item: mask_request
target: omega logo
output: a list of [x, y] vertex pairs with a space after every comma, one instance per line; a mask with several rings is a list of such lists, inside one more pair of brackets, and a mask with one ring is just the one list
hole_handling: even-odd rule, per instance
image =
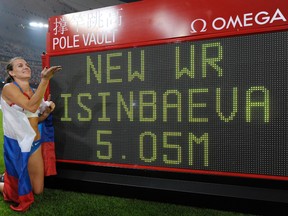
[[206, 26], [207, 28], [207, 22], [203, 19], [194, 19], [196, 20], [192, 21], [191, 26], [191, 31], [189, 32], [193, 33], [197, 33], [197, 30], [195, 28], [195, 23], [197, 22], [199, 22], [197, 23], [202, 22], [202, 27], [200, 31], [201, 32], [206, 32], [207, 30]]
[[[208, 25], [209, 30], [211, 29], [215, 31], [218, 31], [232, 29], [238, 30], [241, 28], [243, 28], [255, 26], [260, 26], [283, 22], [286, 23], [287, 19], [278, 7], [276, 10], [271, 12], [265, 11], [259, 11], [255, 13], [250, 12], [252, 13], [237, 14], [233, 16], [225, 17], [217, 17], [211, 20], [209, 20]], [[196, 18], [198, 19], [193, 20], [190, 25], [191, 30], [190, 31], [192, 34], [200, 32], [206, 32], [207, 30], [207, 22], [206, 20], [201, 18]]]

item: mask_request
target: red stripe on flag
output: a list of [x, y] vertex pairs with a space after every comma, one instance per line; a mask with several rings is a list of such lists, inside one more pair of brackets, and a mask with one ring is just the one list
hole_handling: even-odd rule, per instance
[[45, 142], [43, 143], [42, 144], [42, 152], [44, 164], [44, 175], [46, 176], [55, 175], [57, 174], [56, 167], [56, 161], [55, 150], [55, 146], [54, 142]]
[[3, 192], [4, 200], [7, 201], [11, 201], [18, 204], [18, 206], [16, 206], [10, 205], [10, 208], [15, 211], [23, 212], [29, 209], [30, 205], [34, 202], [34, 196], [32, 192], [32, 190], [30, 193], [20, 196], [19, 197], [18, 190], [18, 180], [16, 177], [12, 176], [10, 176], [6, 171], [5, 173], [4, 188]]

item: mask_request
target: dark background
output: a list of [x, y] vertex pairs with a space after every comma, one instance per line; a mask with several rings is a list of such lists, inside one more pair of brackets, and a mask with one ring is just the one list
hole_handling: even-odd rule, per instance
[[[287, 176], [287, 94], [287, 32], [272, 33], [251, 35], [192, 42], [186, 42], [109, 51], [95, 52], [80, 54], [51, 57], [51, 65], [62, 65], [63, 69], [51, 83], [51, 91], [53, 99], [57, 103], [54, 118], [57, 148], [57, 159], [137, 165], [159, 167], [171, 167], [179, 169], [201, 170], [279, 176]], [[264, 87], [270, 93], [269, 122], [264, 122], [264, 107], [251, 108], [251, 123], [246, 119], [247, 90], [256, 86]], [[202, 77], [202, 44], [221, 43], [223, 54], [222, 60], [216, 63], [223, 69], [223, 74], [220, 78], [217, 71], [212, 66], [207, 65], [207, 78]], [[156, 120], [152, 122], [139, 122], [139, 91], [154, 91], [156, 96]], [[168, 109], [168, 122], [163, 122], [163, 94], [168, 90], [178, 90], [181, 95], [181, 104], [182, 118], [181, 122], [177, 122], [177, 114], [175, 109]], [[193, 45], [195, 49], [195, 78], [184, 75], [180, 79], [175, 79], [175, 47], [180, 47], [180, 68], [186, 67], [190, 69], [190, 49]], [[192, 133], [199, 138], [206, 132], [209, 136], [209, 165], [204, 167], [204, 142], [199, 145], [193, 142], [193, 165], [188, 164], [189, 155], [188, 134]], [[221, 110], [226, 118], [232, 111], [232, 87], [237, 87], [237, 112], [232, 121], [225, 122], [220, 119], [216, 111], [216, 88], [221, 88]], [[194, 117], [208, 118], [208, 122], [189, 122], [188, 112], [189, 108], [189, 89], [208, 89], [207, 93], [194, 94], [193, 103], [205, 103], [207, 108], [194, 108]], [[179, 165], [167, 164], [163, 162], [163, 155], [167, 155], [168, 160], [177, 160], [177, 153], [175, 149], [168, 149], [163, 147], [163, 132], [181, 132], [181, 136], [168, 138], [168, 144], [178, 144], [181, 148], [181, 155]], [[132, 65], [133, 71], [140, 71], [140, 50], [145, 51], [145, 81], [135, 78], [132, 82], [128, 82], [128, 52], [132, 52]], [[134, 93], [133, 101], [134, 118], [131, 122], [121, 106], [121, 121], [117, 121], [117, 92], [121, 93], [128, 108], [130, 103], [129, 94], [130, 90]], [[97, 130], [110, 130], [113, 134], [101, 136], [101, 140], [112, 142], [112, 159], [97, 159], [97, 150], [103, 155], [107, 155], [107, 148], [97, 145]], [[144, 140], [144, 154], [146, 158], [157, 157], [151, 162], [145, 162], [140, 159], [139, 135], [144, 132], [151, 132], [157, 136], [156, 147], [153, 152], [151, 137]], [[91, 59], [98, 72], [98, 55], [101, 56], [102, 83], [98, 83], [93, 73], [90, 71], [91, 83], [87, 85], [87, 55]], [[119, 70], [111, 70], [111, 79], [123, 79], [118, 83], [107, 83], [107, 54], [121, 53], [120, 56], [111, 58], [111, 66], [120, 66]], [[106, 105], [109, 122], [101, 122], [97, 119], [102, 117], [102, 98], [97, 95], [102, 92], [110, 92]], [[84, 118], [88, 117], [88, 113], [78, 105], [77, 96], [82, 93], [89, 93], [91, 98], [83, 97], [80, 101], [91, 110], [92, 117], [91, 121], [79, 121], [78, 116]], [[69, 94], [73, 95], [68, 100], [68, 115], [73, 121], [60, 121], [64, 114], [64, 100], [60, 94]], [[216, 47], [207, 48], [206, 58], [216, 58], [220, 50]], [[251, 96], [251, 101], [264, 101], [264, 95], [262, 91], [255, 91]], [[144, 116], [149, 118], [153, 115], [151, 107], [144, 107]], [[176, 103], [176, 96], [167, 97], [170, 103]], [[152, 102], [151, 95], [145, 95], [144, 102]], [[127, 156], [123, 160], [122, 155]]]

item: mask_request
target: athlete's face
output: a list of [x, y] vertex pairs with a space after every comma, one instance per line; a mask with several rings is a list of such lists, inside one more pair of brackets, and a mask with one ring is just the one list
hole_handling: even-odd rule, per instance
[[14, 70], [10, 71], [10, 75], [17, 79], [30, 79], [31, 77], [31, 69], [28, 63], [23, 59], [17, 59], [12, 62], [13, 68], [13, 69]]

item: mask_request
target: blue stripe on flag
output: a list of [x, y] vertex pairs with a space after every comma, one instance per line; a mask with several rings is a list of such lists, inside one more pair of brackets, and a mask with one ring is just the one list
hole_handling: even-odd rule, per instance
[[25, 195], [31, 192], [32, 190], [30, 179], [28, 171], [28, 161], [30, 153], [31, 152], [21, 152], [21, 150], [17, 141], [17, 140], [4, 136], [4, 152], [5, 162], [6, 172], [11, 176], [15, 177], [19, 182], [20, 187], [18, 189], [19, 195]]

